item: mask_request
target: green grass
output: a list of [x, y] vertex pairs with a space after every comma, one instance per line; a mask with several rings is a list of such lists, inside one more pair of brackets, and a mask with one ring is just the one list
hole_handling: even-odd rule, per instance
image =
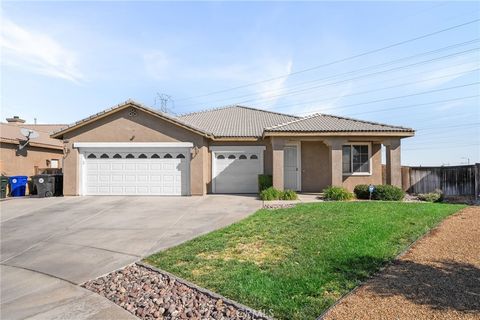
[[430, 203], [376, 202], [326, 202], [300, 205], [294, 208], [277, 210], [260, 210], [251, 216], [233, 225], [197, 238], [173, 248], [147, 257], [146, 262], [177, 275], [232, 299], [280, 319], [314, 319], [337, 300], [402, 251], [415, 240], [437, 224], [444, 218], [465, 206]]

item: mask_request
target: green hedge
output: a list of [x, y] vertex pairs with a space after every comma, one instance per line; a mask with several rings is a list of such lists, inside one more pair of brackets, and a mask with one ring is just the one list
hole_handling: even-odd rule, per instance
[[276, 200], [294, 200], [298, 199], [298, 196], [296, 192], [292, 190], [288, 190], [282, 191], [271, 187], [268, 188], [260, 192], [260, 196], [261, 200], [267, 201]]
[[259, 192], [260, 192], [273, 186], [273, 184], [272, 175], [268, 175], [262, 174], [260, 175], [258, 175], [258, 184]]
[[432, 192], [424, 194], [418, 194], [417, 196], [419, 200], [429, 202], [439, 202], [443, 201], [443, 193], [441, 190], [437, 189]]
[[330, 186], [323, 190], [324, 198], [325, 200], [336, 201], [342, 201], [349, 200], [353, 198], [353, 194], [344, 188], [340, 187]]
[[[390, 185], [376, 185], [374, 190], [372, 194], [372, 200], [395, 201], [399, 201], [403, 199], [405, 195], [405, 193], [401, 188]], [[369, 185], [357, 185], [354, 189], [354, 193], [358, 199], [369, 199], [370, 195], [369, 190]]]

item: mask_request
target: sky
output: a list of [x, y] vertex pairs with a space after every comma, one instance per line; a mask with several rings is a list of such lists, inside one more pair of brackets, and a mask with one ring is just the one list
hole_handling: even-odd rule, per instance
[[161, 95], [171, 113], [180, 114], [233, 104], [239, 104], [277, 112], [306, 115], [318, 112], [414, 128], [417, 136], [402, 140], [402, 164], [407, 165], [456, 165], [480, 161], [480, 2], [174, 2], [17, 2], [2, 1], [1, 5], [0, 56], [1, 120], [16, 114], [29, 122], [48, 123], [72, 123], [131, 98], [148, 106], [161, 108]]

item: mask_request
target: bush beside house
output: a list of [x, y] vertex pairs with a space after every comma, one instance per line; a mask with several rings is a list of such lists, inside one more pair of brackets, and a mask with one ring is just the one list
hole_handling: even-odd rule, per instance
[[443, 201], [443, 193], [441, 190], [437, 189], [433, 192], [432, 192], [424, 194], [418, 194], [417, 196], [419, 200], [429, 202], [439, 202]]
[[261, 192], [273, 186], [273, 182], [272, 175], [268, 175], [262, 174], [260, 175], [258, 175], [258, 182], [259, 192]]
[[333, 186], [329, 186], [323, 190], [325, 200], [336, 201], [341, 201], [350, 200], [354, 197], [353, 194], [344, 188], [340, 187]]
[[292, 190], [288, 190], [282, 191], [271, 187], [268, 188], [260, 192], [260, 196], [261, 200], [267, 201], [276, 200], [294, 200], [298, 199], [298, 196], [296, 192]]
[[[400, 201], [405, 197], [405, 192], [401, 188], [390, 185], [376, 185], [374, 190], [372, 194], [372, 200], [393, 201]], [[370, 199], [369, 186], [367, 185], [357, 185], [354, 189], [355, 196], [359, 199]]]

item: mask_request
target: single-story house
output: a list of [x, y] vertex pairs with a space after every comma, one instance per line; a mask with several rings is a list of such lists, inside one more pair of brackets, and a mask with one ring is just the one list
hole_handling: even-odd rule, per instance
[[[63, 142], [50, 137], [52, 133], [61, 129], [67, 125], [59, 124], [28, 124], [18, 116], [6, 119], [7, 123], [0, 123], [0, 168], [1, 174], [9, 176], [20, 175], [31, 176], [35, 174], [37, 169], [52, 168], [61, 168], [63, 155]], [[26, 144], [26, 138], [21, 132], [22, 128], [34, 131], [39, 135], [29, 140]]]
[[414, 130], [407, 128], [323, 114], [318, 114], [302, 117], [235, 105], [177, 116], [169, 115], [130, 100], [79, 121], [53, 134], [53, 138], [64, 140], [65, 152], [63, 167], [65, 195], [204, 195], [208, 193], [256, 193], [258, 188], [257, 180], [259, 174], [273, 174], [273, 186], [279, 189], [291, 189], [304, 192], [319, 192], [328, 185], [343, 186], [351, 190], [358, 184], [382, 184], [381, 145], [386, 145], [387, 184], [401, 186], [401, 139], [413, 136]]

